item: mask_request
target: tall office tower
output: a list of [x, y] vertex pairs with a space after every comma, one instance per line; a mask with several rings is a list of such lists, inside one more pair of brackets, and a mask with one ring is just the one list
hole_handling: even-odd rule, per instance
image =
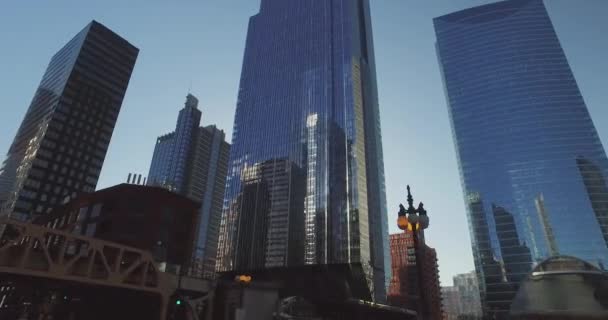
[[0, 170], [0, 200], [3, 214], [9, 214], [16, 219], [28, 219], [35, 215], [47, 213], [56, 205], [82, 191], [89, 192], [94, 191], [105, 156], [139, 50], [122, 38], [98, 22], [92, 21], [60, 50], [52, 58]]
[[[250, 234], [239, 230], [239, 219], [253, 219], [267, 222], [264, 260], [237, 267], [247, 269], [258, 267], [347, 263], [360, 266], [377, 300], [383, 301], [389, 276], [388, 233], [380, 126], [369, 4], [367, 0], [262, 0], [259, 13], [250, 18], [234, 125], [233, 139], [223, 216], [219, 270], [234, 270], [252, 243], [241, 238]], [[243, 206], [238, 203], [250, 197], [250, 181], [256, 180], [268, 191], [258, 194], [262, 197], [290, 199], [286, 202], [272, 200], [269, 206]], [[289, 172], [274, 181], [255, 168], [277, 161]], [[281, 195], [277, 183], [297, 189]], [[293, 257], [292, 248], [301, 253]]]
[[198, 98], [188, 93], [184, 107], [179, 113], [175, 131], [165, 135], [158, 137], [149, 171], [147, 185], [160, 186], [201, 203], [195, 242], [189, 270], [191, 275], [210, 277], [214, 274], [220, 223], [225, 186], [230, 145], [225, 142], [225, 133], [214, 126], [199, 127], [202, 113], [198, 108]]
[[604, 202], [608, 193], [605, 183], [608, 172], [608, 160], [542, 0], [511, 0], [481, 6], [434, 18], [437, 41], [436, 47], [442, 72], [467, 208], [476, 268], [480, 282], [484, 313], [498, 318], [506, 316], [520, 279], [533, 265], [556, 253], [578, 257], [596, 265], [608, 263], [608, 249], [605, 241], [607, 222]]
[[166, 187], [168, 189], [180, 193], [184, 191], [188, 182], [186, 172], [195, 142], [196, 135], [198, 131], [202, 113], [198, 108], [198, 99], [191, 94], [187, 94], [185, 105], [179, 113], [175, 131], [160, 137], [157, 140], [148, 177], [149, 184]]

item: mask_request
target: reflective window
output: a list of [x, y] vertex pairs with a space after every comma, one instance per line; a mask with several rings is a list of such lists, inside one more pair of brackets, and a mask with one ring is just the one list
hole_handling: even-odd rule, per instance
[[262, 0], [259, 13], [250, 18], [237, 102], [218, 253], [219, 269], [272, 267], [291, 265], [361, 262], [370, 276], [375, 272], [375, 292], [382, 296], [389, 276], [388, 239], [380, 131], [368, 2], [344, 0], [328, 1]]
[[443, 76], [466, 201], [476, 269], [479, 277], [485, 311], [501, 315], [507, 312], [518, 285], [537, 264], [548, 257], [560, 254], [577, 257], [597, 266], [607, 265], [608, 259], [608, 187], [605, 180], [608, 175], [608, 160], [545, 8], [542, 0], [513, 0], [477, 7], [434, 19], [437, 41], [437, 51]]

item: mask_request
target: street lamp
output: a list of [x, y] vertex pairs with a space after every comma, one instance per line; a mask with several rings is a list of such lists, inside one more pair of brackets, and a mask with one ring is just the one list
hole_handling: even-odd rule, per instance
[[408, 207], [407, 209], [400, 203], [397, 222], [398, 227], [406, 233], [409, 231], [412, 233], [414, 245], [414, 250], [416, 262], [418, 289], [418, 317], [425, 319], [427, 318], [427, 306], [425, 302], [423, 291], [423, 270], [422, 266], [423, 260], [420, 253], [424, 248], [419, 246], [418, 232], [429, 227], [429, 218], [422, 202], [419, 203], [418, 208], [413, 207], [413, 198], [411, 194], [410, 186], [408, 184], [407, 189], [407, 197]]

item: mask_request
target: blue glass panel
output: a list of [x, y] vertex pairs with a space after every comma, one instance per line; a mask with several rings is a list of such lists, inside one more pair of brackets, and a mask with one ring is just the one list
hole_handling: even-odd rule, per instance
[[306, 264], [353, 263], [363, 266], [378, 299], [383, 300], [385, 292], [388, 239], [378, 104], [368, 2], [361, 0], [318, 1], [314, 0], [262, 0], [259, 13], [250, 19], [236, 110], [218, 259], [220, 270], [247, 269]]
[[602, 268], [608, 261], [608, 190], [605, 179], [608, 173], [608, 160], [543, 3], [539, 0], [513, 0], [477, 7], [434, 19], [437, 41], [437, 50], [444, 80], [454, 138], [458, 156], [463, 187], [465, 194], [476, 269], [480, 279], [484, 312], [505, 317], [519, 283], [537, 263], [551, 256], [560, 255], [576, 256]]

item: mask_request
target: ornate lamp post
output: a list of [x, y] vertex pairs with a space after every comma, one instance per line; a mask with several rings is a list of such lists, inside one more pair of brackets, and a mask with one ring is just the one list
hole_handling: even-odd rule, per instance
[[418, 208], [413, 207], [413, 199], [409, 184], [407, 187], [407, 197], [408, 207], [407, 209], [400, 203], [397, 222], [398, 227], [406, 233], [409, 231], [412, 232], [416, 264], [418, 291], [418, 318], [426, 319], [428, 314], [426, 302], [424, 298], [423, 287], [423, 259], [420, 252], [425, 249], [419, 245], [419, 238], [418, 233], [423, 230], [429, 227], [429, 218], [422, 202], [419, 203]]

